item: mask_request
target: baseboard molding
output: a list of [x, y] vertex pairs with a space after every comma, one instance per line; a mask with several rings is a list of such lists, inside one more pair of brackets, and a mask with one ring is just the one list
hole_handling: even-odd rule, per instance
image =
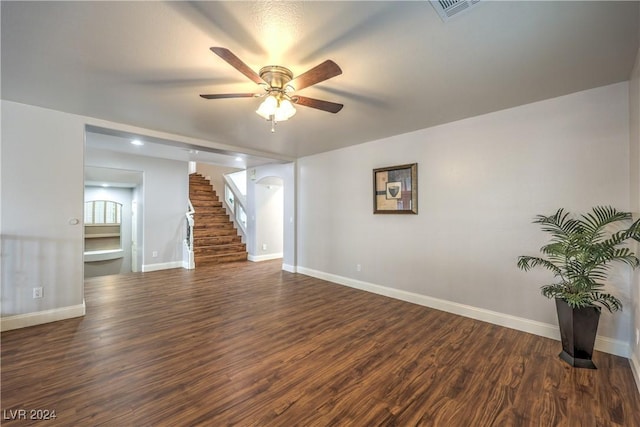
[[633, 352], [630, 356], [630, 364], [639, 393], [640, 393], [640, 360], [638, 359], [638, 355], [634, 353]]
[[142, 265], [141, 272], [149, 272], [170, 269], [179, 268], [183, 268], [183, 261], [176, 261], [172, 262]]
[[282, 266], [282, 270], [292, 273], [296, 273], [297, 271], [297, 270], [296, 266], [291, 265], [283, 263]]
[[[358, 280], [298, 266], [296, 272], [342, 285], [439, 310], [517, 330], [560, 341], [560, 335], [558, 327], [554, 325], [502, 313], [467, 305], [374, 284]], [[630, 354], [629, 344], [623, 341], [605, 337], [597, 336], [595, 346], [596, 350], [628, 358]]]
[[10, 316], [2, 317], [0, 321], [0, 331], [7, 331], [62, 320], [84, 316], [86, 312], [86, 308], [83, 300], [83, 303], [78, 305], [29, 313]]
[[274, 253], [276, 254], [255, 255], [251, 255], [249, 254], [247, 259], [250, 261], [255, 262], [267, 261], [277, 259], [283, 258], [283, 254], [281, 253]]

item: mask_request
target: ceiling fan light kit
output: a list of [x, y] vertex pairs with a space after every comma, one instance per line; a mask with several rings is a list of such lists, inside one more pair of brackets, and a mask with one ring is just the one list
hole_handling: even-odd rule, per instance
[[268, 66], [262, 68], [259, 73], [260, 77], [269, 85], [265, 87], [266, 98], [260, 105], [256, 112], [260, 116], [271, 122], [271, 131], [275, 133], [275, 124], [279, 122], [285, 121], [295, 115], [296, 111], [293, 105], [292, 100], [286, 92], [293, 92], [293, 87], [287, 84], [293, 79], [293, 74], [289, 69], [279, 66]]
[[339, 66], [329, 59], [295, 78], [288, 68], [276, 65], [267, 66], [260, 69], [259, 73], [256, 73], [228, 49], [219, 47], [211, 47], [212, 51], [255, 83], [263, 86], [264, 92], [256, 94], [252, 93], [217, 94], [202, 94], [201, 97], [207, 99], [214, 99], [256, 97], [265, 98], [256, 111], [257, 114], [271, 122], [271, 131], [275, 133], [275, 124], [287, 120], [296, 114], [295, 104], [330, 112], [335, 114], [343, 108], [342, 104], [295, 95], [291, 95], [294, 91], [303, 89], [341, 74], [342, 72]]

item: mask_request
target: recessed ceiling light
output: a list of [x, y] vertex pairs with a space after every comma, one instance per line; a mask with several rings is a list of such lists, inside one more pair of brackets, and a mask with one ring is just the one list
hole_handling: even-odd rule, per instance
[[110, 185], [105, 183], [101, 185], [103, 188], [108, 188], [109, 186]]
[[138, 146], [140, 146], [145, 145], [143, 144], [145, 143], [140, 140], [136, 139], [131, 141], [131, 144]]
[[240, 157], [235, 157], [235, 161], [242, 161], [242, 158]]

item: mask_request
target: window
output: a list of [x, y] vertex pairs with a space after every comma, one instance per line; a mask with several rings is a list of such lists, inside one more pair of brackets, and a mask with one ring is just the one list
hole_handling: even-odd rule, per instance
[[113, 201], [99, 200], [95, 201], [91, 201], [85, 202], [84, 217], [84, 221], [85, 225], [96, 224], [121, 224], [121, 216], [122, 204]]
[[85, 253], [102, 254], [109, 252], [113, 254], [117, 251], [117, 256], [121, 257], [122, 248], [121, 243], [121, 226], [122, 204], [113, 201], [101, 200], [90, 201], [85, 202], [84, 215], [85, 243]]

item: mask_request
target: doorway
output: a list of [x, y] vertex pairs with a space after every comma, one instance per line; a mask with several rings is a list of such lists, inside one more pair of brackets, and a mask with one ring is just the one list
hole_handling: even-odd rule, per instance
[[[121, 274], [139, 271], [141, 248], [139, 248], [141, 224], [139, 200], [142, 193], [143, 172], [139, 171], [87, 166], [85, 170], [84, 190], [85, 210], [84, 278], [116, 274]], [[108, 208], [115, 205], [113, 209]]]
[[283, 258], [284, 246], [284, 182], [282, 178], [273, 176], [267, 176], [255, 182], [255, 216], [256, 220], [255, 235], [255, 251], [254, 260], [259, 261], [274, 259]]

